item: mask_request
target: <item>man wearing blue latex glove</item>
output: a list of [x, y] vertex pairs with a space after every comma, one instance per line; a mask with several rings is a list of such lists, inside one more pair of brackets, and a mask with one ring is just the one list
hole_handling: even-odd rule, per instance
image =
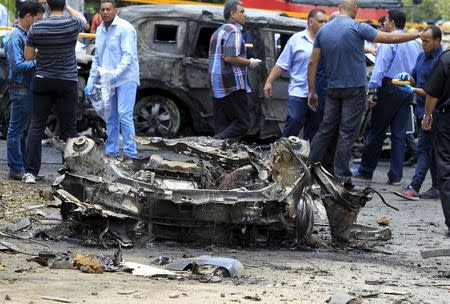
[[[423, 52], [418, 57], [415, 66], [410, 75], [406, 73], [399, 73], [396, 78], [409, 81], [416, 86], [413, 88], [407, 85], [409, 93], [413, 92], [416, 96], [416, 103], [415, 114], [420, 126], [425, 110], [425, 91], [422, 89], [428, 79], [432, 69], [440, 56], [443, 52], [441, 45], [442, 33], [438, 26], [432, 25], [424, 29], [421, 36], [423, 48]], [[410, 183], [404, 190], [404, 195], [411, 198], [434, 199], [439, 198], [438, 184], [436, 174], [436, 169], [433, 159], [432, 161], [434, 130], [426, 130], [420, 129], [418, 133], [419, 135], [417, 149], [417, 164], [414, 175]], [[419, 192], [427, 174], [429, 168], [432, 184], [429, 189], [419, 194]], [[404, 86], [398, 86], [402, 90]]]
[[[380, 156], [387, 129], [390, 125], [391, 131], [391, 161], [387, 184], [392, 185], [399, 185], [403, 174], [403, 169], [406, 134], [413, 97], [411, 86], [397, 86], [392, 83], [392, 79], [396, 78], [399, 73], [412, 70], [420, 52], [419, 46], [414, 40], [396, 45], [382, 44], [378, 50], [373, 73], [368, 85], [369, 89], [368, 104], [372, 109], [369, 133], [363, 150], [360, 167], [351, 170], [354, 177], [366, 180], [371, 180], [373, 173], [377, 166]], [[402, 33], [406, 20], [405, 14], [399, 10], [388, 10], [384, 30], [391, 33]], [[373, 94], [377, 94], [377, 101], [374, 103]], [[405, 79], [409, 77], [405, 74], [399, 75]]]
[[407, 72], [400, 72], [402, 73], [398, 73], [395, 78], [398, 79], [402, 80], [403, 81], [410, 81], [411, 77]]
[[414, 90], [414, 88], [413, 87], [409, 85], [404, 84], [397, 87], [399, 88], [399, 89], [404, 92], [408, 94], [413, 94]]
[[85, 94], [89, 95], [92, 91], [93, 85], [100, 77], [99, 67], [112, 72], [111, 83], [115, 89], [115, 93], [111, 101], [111, 115], [106, 119], [107, 137], [105, 145], [105, 151], [106, 155], [119, 156], [119, 132], [122, 131], [123, 141], [123, 151], [125, 157], [133, 158], [137, 156], [136, 142], [132, 139], [135, 134], [135, 130], [133, 118], [133, 112], [135, 103], [137, 86], [139, 85], [139, 70], [137, 54], [137, 43], [136, 32], [131, 24], [117, 15], [117, 10], [115, 0], [101, 0], [100, 7], [100, 12], [103, 22], [97, 29], [96, 34], [96, 47], [97, 51], [93, 59], [90, 75], [85, 90]]

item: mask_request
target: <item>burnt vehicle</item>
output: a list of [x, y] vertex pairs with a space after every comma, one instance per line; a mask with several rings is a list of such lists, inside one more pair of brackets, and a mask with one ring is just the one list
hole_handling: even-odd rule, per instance
[[389, 228], [380, 231], [355, 224], [359, 211], [370, 200], [373, 189], [367, 188], [360, 192], [348, 192], [339, 181], [318, 164], [307, 166], [306, 161], [309, 151], [309, 143], [294, 137], [281, 139], [268, 146], [255, 147], [204, 137], [176, 139], [148, 138], [136, 138], [137, 142], [151, 152], [144, 159], [120, 159], [103, 156], [93, 140], [84, 136], [68, 140], [64, 153], [65, 163], [59, 172], [63, 174], [53, 182], [53, 193], [62, 203], [61, 207], [63, 218], [73, 226], [74, 236], [91, 235], [90, 243], [106, 244], [109, 235], [122, 246], [132, 246], [137, 236], [150, 235], [155, 238], [191, 242], [250, 245], [308, 244], [313, 230], [315, 207], [324, 219], [328, 218], [332, 239], [335, 244], [348, 244], [351, 239], [362, 235], [376, 239], [387, 239], [391, 236]]
[[[148, 136], [174, 136], [187, 129], [191, 129], [195, 133], [212, 132], [213, 116], [211, 94], [208, 81], [208, 57], [210, 36], [224, 23], [222, 7], [203, 5], [140, 5], [121, 8], [119, 15], [133, 24], [138, 32], [138, 50], [141, 84], [138, 90], [134, 116], [137, 134]], [[280, 125], [284, 124], [287, 106], [289, 76], [286, 72], [274, 85], [272, 101], [264, 100], [263, 91], [264, 81], [290, 37], [296, 32], [303, 30], [306, 26], [306, 20], [287, 17], [275, 12], [269, 12], [261, 10], [246, 9], [247, 17], [244, 34], [248, 56], [263, 60], [263, 65], [259, 70], [253, 71], [249, 70], [249, 80], [252, 91], [249, 97], [249, 108], [251, 119], [250, 135], [258, 135], [261, 139], [281, 135]]]

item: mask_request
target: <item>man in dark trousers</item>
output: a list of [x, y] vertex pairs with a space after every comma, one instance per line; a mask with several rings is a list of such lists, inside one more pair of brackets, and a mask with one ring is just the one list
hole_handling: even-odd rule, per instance
[[[422, 122], [422, 128], [428, 132], [433, 127], [435, 133], [434, 140], [434, 154], [436, 165], [436, 169], [439, 192], [446, 224], [448, 229], [447, 236], [450, 237], [450, 51], [445, 51], [437, 61], [429, 77], [427, 82], [423, 88], [426, 94], [425, 112]], [[433, 112], [437, 106], [437, 112], [433, 118]]]
[[345, 188], [351, 191], [354, 187], [351, 180], [351, 172], [349, 166], [353, 146], [365, 107], [366, 99], [366, 59], [364, 53], [364, 41], [366, 40], [378, 43], [398, 43], [413, 40], [420, 37], [420, 34], [388, 33], [378, 31], [367, 24], [355, 21], [358, 7], [356, 0], [342, 0], [340, 4], [340, 15], [322, 27], [318, 32], [308, 68], [308, 77], [309, 91], [308, 102], [313, 109], [317, 107], [318, 99], [315, 93], [315, 83], [318, 64], [322, 56], [325, 58], [328, 83], [327, 97], [323, 119], [318, 131], [311, 144], [311, 150], [308, 162], [313, 163], [323, 161], [328, 146], [332, 139], [338, 134], [334, 164], [334, 174], [343, 181]]
[[[391, 152], [390, 169], [388, 173], [388, 185], [399, 185], [403, 174], [403, 168], [406, 133], [410, 116], [410, 109], [413, 99], [413, 93], [411, 87], [398, 86], [392, 83], [397, 74], [405, 71], [411, 74], [421, 50], [415, 40], [398, 44], [381, 44], [377, 52], [375, 64], [369, 84], [368, 106], [372, 109], [370, 125], [359, 168], [352, 168], [352, 173], [354, 177], [371, 181], [373, 173], [377, 166], [381, 153], [383, 142], [386, 137], [386, 131], [390, 126], [391, 134]], [[402, 33], [406, 22], [406, 15], [399, 10], [388, 10], [384, 27], [385, 32], [392, 33]], [[374, 94], [378, 95], [375, 100]]]
[[[425, 111], [425, 94], [423, 87], [427, 81], [433, 67], [440, 56], [443, 52], [441, 45], [442, 33], [439, 27], [432, 25], [425, 28], [422, 32], [421, 40], [422, 38], [423, 51], [419, 56], [411, 75], [404, 72], [398, 75], [399, 79], [411, 81], [414, 87], [405, 85], [408, 90], [413, 92], [416, 96], [416, 103], [415, 114], [418, 120], [421, 121]], [[416, 198], [431, 199], [439, 199], [439, 193], [437, 183], [435, 163], [432, 161], [433, 141], [433, 131], [426, 131], [421, 128], [419, 131], [417, 156], [418, 160], [414, 175], [411, 182], [404, 191], [404, 195], [412, 199]], [[419, 194], [420, 189], [428, 171], [430, 169], [432, 184], [431, 188]]]
[[210, 40], [209, 59], [209, 72], [210, 84], [213, 95], [213, 103], [215, 127], [215, 138], [240, 140], [247, 132], [250, 126], [250, 119], [248, 109], [247, 94], [251, 92], [248, 81], [247, 68], [257, 68], [260, 64], [262, 60], [251, 58], [247, 60], [247, 54], [242, 32], [246, 17], [244, 7], [242, 2], [235, 0], [228, 0], [224, 6], [224, 12], [225, 24], [215, 31]]
[[[45, 130], [49, 114], [53, 106], [56, 114], [61, 131], [61, 139], [65, 140], [77, 136], [77, 118], [78, 90], [77, 65], [75, 51], [75, 47], [79, 33], [83, 31], [86, 23], [83, 14], [66, 5], [65, 0], [47, 0], [51, 15], [32, 25], [29, 31], [24, 53], [26, 59], [30, 60], [36, 58], [36, 79], [33, 96], [33, 111], [29, 130], [25, 160], [26, 164], [26, 173], [23, 178], [24, 182], [34, 184], [41, 166], [41, 143]], [[70, 16], [64, 15], [65, 10]]]

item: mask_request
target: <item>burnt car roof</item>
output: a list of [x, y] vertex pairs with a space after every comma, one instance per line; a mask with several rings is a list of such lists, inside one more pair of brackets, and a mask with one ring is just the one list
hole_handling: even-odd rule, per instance
[[[123, 7], [120, 11], [120, 16], [130, 21], [133, 21], [141, 18], [156, 17], [161, 17], [170, 18], [177, 17], [189, 19], [210, 20], [220, 22], [224, 21], [222, 6], [202, 5], [183, 5], [139, 5]], [[306, 27], [307, 23], [306, 20], [302, 19], [288, 17], [276, 12], [271, 12], [263, 10], [253, 9], [247, 9], [245, 10], [247, 17], [246, 23], [266, 25], [270, 25]]]

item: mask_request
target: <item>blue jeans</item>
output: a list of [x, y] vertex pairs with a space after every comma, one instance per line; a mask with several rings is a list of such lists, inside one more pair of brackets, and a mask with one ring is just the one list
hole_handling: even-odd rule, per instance
[[322, 116], [319, 111], [312, 111], [309, 107], [307, 103], [307, 98], [303, 98], [294, 96], [288, 96], [288, 107], [286, 124], [285, 124], [283, 132], [283, 137], [298, 136], [300, 131], [304, 126], [303, 138], [306, 140], [312, 140], [319, 127]]
[[10, 91], [11, 108], [10, 119], [7, 134], [7, 159], [9, 168], [11, 173], [22, 174], [25, 172], [25, 162], [24, 157], [26, 150], [26, 142], [27, 132], [31, 117], [33, 96], [31, 90], [23, 88]]
[[391, 154], [390, 169], [388, 173], [389, 180], [393, 182], [398, 182], [402, 179], [405, 148], [406, 131], [409, 120], [408, 115], [410, 115], [410, 105], [412, 101], [412, 94], [405, 93], [393, 85], [384, 85], [378, 89], [378, 100], [376, 106], [372, 109], [372, 113], [367, 140], [362, 153], [361, 165], [359, 169], [360, 174], [371, 178], [377, 166], [380, 156], [387, 129], [390, 125], [391, 131]]
[[334, 159], [334, 174], [345, 183], [351, 183], [351, 172], [349, 166], [353, 146], [365, 107], [366, 101], [366, 91], [365, 87], [355, 87], [357, 88], [328, 89], [326, 102], [322, 121], [318, 130], [311, 144], [311, 148], [308, 163], [323, 162], [327, 153], [329, 153], [329, 146], [334, 144], [337, 136], [336, 149]]
[[415, 173], [412, 179], [411, 186], [418, 192], [419, 192], [429, 168], [432, 181], [432, 188], [438, 189], [435, 163], [433, 160], [433, 135], [434, 137], [433, 131], [425, 131], [421, 128], [419, 131], [419, 136], [417, 148], [418, 148], [417, 156], [418, 158]]
[[114, 96], [112, 97], [111, 112], [110, 116], [107, 120], [106, 126], [107, 130], [107, 138], [105, 146], [105, 152], [109, 155], [119, 155], [119, 134], [121, 130], [123, 140], [124, 148], [123, 148], [125, 156], [134, 157], [137, 155], [137, 150], [136, 143], [132, 138], [135, 134], [135, 128], [133, 118], [133, 111], [135, 103], [137, 84], [134, 82], [128, 82], [118, 87], [116, 87]]

